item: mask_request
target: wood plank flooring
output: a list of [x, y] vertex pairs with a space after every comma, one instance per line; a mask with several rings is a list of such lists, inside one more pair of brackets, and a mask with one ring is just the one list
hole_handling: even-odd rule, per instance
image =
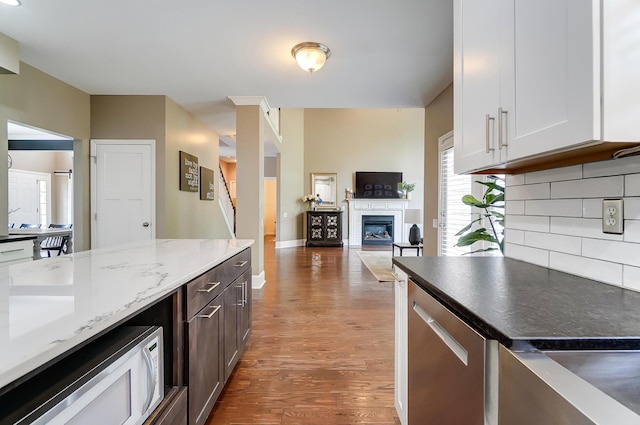
[[362, 263], [352, 248], [289, 248], [276, 250], [270, 242], [265, 247], [265, 270], [267, 283], [263, 290], [253, 290], [253, 328], [247, 349], [208, 420], [207, 425], [235, 424], [330, 425], [355, 424], [399, 424], [393, 402], [394, 358], [394, 304], [393, 283], [378, 282]]

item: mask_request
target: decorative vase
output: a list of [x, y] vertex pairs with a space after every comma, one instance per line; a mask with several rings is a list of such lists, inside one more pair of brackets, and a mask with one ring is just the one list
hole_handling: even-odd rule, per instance
[[409, 243], [412, 245], [417, 245], [420, 243], [421, 235], [420, 228], [415, 224], [413, 224], [410, 229], [409, 236]]

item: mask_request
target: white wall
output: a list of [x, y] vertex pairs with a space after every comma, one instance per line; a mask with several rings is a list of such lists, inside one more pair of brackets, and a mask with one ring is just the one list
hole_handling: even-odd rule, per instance
[[[506, 256], [608, 283], [640, 290], [640, 156], [623, 159], [592, 163], [507, 177], [506, 200]], [[615, 235], [602, 233], [602, 198], [624, 198], [624, 235]]]
[[[72, 180], [67, 175], [63, 176], [58, 176], [54, 175], [54, 171], [67, 171], [73, 168], [73, 152], [69, 151], [10, 151], [13, 161], [12, 169], [38, 172], [50, 174], [51, 178], [51, 212], [50, 223], [73, 223], [73, 201]], [[15, 219], [10, 218], [8, 222], [14, 222]]]

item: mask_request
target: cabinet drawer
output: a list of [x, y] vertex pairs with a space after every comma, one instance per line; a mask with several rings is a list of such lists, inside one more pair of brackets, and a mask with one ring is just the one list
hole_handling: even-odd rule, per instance
[[187, 319], [191, 318], [213, 299], [224, 291], [225, 287], [246, 271], [250, 269], [251, 263], [251, 250], [247, 249], [236, 255], [190, 282], [186, 286]]
[[247, 249], [233, 257], [224, 263], [223, 265], [225, 269], [225, 276], [228, 277], [227, 281], [230, 282], [236, 279], [246, 271], [250, 269], [251, 265], [251, 249]]
[[190, 282], [186, 286], [187, 318], [190, 319], [216, 297], [223, 292], [228, 281], [225, 277], [225, 271], [223, 265], [220, 265]]
[[32, 240], [23, 240], [25, 241], [20, 241], [1, 243], [0, 246], [0, 263], [18, 260], [23, 260], [32, 259], [33, 255], [33, 247], [34, 245]]

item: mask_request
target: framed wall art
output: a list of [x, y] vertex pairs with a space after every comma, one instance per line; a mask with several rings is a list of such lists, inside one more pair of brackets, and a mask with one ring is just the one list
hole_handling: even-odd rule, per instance
[[179, 167], [180, 172], [179, 181], [179, 188], [181, 191], [198, 192], [199, 182], [199, 170], [198, 159], [197, 157], [182, 151], [179, 151], [180, 166]]
[[200, 167], [200, 200], [214, 200], [214, 174], [213, 170], [204, 167]]

